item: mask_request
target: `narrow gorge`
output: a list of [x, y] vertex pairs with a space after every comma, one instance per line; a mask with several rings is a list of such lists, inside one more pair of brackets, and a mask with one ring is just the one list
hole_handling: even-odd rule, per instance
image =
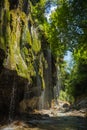
[[[0, 0], [0, 130], [59, 130], [87, 130], [87, 69], [87, 32], [86, 28], [87, 18], [87, 1], [83, 2], [74, 0], [52, 0], [54, 1], [48, 0]], [[68, 53], [71, 54], [70, 58], [68, 57]], [[65, 55], [68, 59], [69, 60], [65, 60]]]

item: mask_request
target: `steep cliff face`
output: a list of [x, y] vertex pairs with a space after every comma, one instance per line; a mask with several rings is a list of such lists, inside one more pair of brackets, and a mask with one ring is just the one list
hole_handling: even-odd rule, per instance
[[[25, 88], [26, 86], [27, 80], [25, 80], [21, 77], [18, 76], [16, 72], [16, 71], [9, 70], [7, 69], [3, 69], [3, 71], [0, 75], [0, 115], [9, 114], [10, 110], [10, 107], [14, 107], [12, 111], [14, 111], [14, 114], [19, 111], [19, 103], [22, 99], [23, 101]], [[11, 100], [13, 100], [15, 101], [12, 101], [13, 104], [11, 104], [11, 102]], [[16, 96], [13, 98], [15, 99], [10, 99], [14, 97], [12, 96]], [[13, 91], [14, 88], [14, 93]], [[11, 106], [9, 105], [13, 105]]]
[[[6, 58], [4, 60], [4, 67], [12, 70], [16, 70], [18, 74], [19, 75], [21, 76], [29, 79], [30, 77], [30, 72], [29, 74], [30, 69], [29, 69], [27, 64], [29, 63], [25, 63], [30, 61], [27, 61], [29, 48], [32, 44], [30, 32], [28, 26], [29, 19], [29, 15], [26, 14], [23, 10], [24, 7], [22, 6], [24, 5], [23, 1], [15, 1], [12, 4], [12, 1], [8, 1], [2, 1], [1, 16], [1, 38], [0, 36], [1, 42], [1, 48], [5, 51], [6, 55]], [[18, 5], [16, 5], [17, 3], [18, 2]], [[33, 76], [32, 72], [31, 73]], [[26, 56], [26, 60], [25, 58]], [[33, 65], [30, 67], [32, 67]]]
[[[8, 99], [9, 104], [11, 103], [10, 102], [12, 88], [14, 81], [13, 79], [15, 78], [16, 85], [19, 96], [19, 100], [15, 103], [18, 109], [19, 104], [27, 104], [29, 103], [24, 103], [24, 100], [28, 100], [26, 101], [28, 102], [34, 98], [35, 100], [35, 97], [39, 97], [41, 95], [41, 91], [47, 88], [48, 93], [46, 94], [48, 95], [47, 102], [51, 103], [51, 102], [49, 98], [50, 96], [52, 100], [53, 83], [52, 85], [53, 80], [51, 76], [54, 72], [52, 71], [52, 67], [56, 68], [55, 67], [55, 65], [51, 66], [53, 64], [50, 64], [52, 59], [50, 50], [45, 48], [48, 51], [44, 51], [41, 40], [39, 37], [38, 31], [35, 27], [34, 22], [32, 19], [31, 12], [32, 5], [30, 1], [31, 0], [1, 0], [0, 5], [0, 55], [0, 94], [0, 99], [5, 101], [6, 102], [1, 102], [1, 104], [0, 108], [2, 108], [4, 104], [8, 109], [9, 105], [6, 103]], [[32, 103], [28, 105], [25, 105], [25, 110], [26, 108], [31, 106], [32, 108]], [[36, 103], [33, 107], [33, 108], [37, 107], [37, 103], [39, 99], [37, 99]]]

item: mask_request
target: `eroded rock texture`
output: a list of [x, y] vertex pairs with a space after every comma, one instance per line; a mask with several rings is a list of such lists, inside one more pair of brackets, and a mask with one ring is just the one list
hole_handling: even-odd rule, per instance
[[39, 104], [42, 103], [41, 96], [41, 94], [45, 93], [44, 96], [44, 104], [40, 104], [46, 108], [49, 108], [51, 105], [51, 101], [53, 98], [53, 87], [56, 83], [56, 73], [55, 61], [52, 56], [51, 49], [47, 46], [47, 42], [43, 35], [39, 37], [39, 32], [37, 28], [35, 26], [35, 22], [32, 18], [32, 5], [32, 1], [28, 0], [1, 0], [0, 3], [0, 55], [0, 112], [5, 114], [6, 112], [8, 115], [11, 105], [12, 96], [14, 101], [13, 100], [14, 110], [16, 112], [20, 111], [22, 112], [26, 112], [30, 110], [30, 108], [32, 109], [39, 108]]

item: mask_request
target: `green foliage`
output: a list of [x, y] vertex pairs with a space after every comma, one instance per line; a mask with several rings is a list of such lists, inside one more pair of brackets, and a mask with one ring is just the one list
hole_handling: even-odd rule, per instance
[[73, 74], [71, 81], [70, 79], [71, 83], [72, 88], [73, 86], [74, 91], [73, 96], [76, 98], [82, 95], [86, 95], [87, 93], [87, 79], [86, 81], [87, 77], [87, 69], [86, 71], [87, 63], [83, 61], [85, 60], [80, 58], [78, 64], [75, 64], [75, 65], [72, 71], [72, 76]]
[[65, 91], [61, 90], [60, 92], [59, 99], [63, 101], [67, 101], [71, 103], [71, 104], [74, 103], [74, 97], [68, 93], [66, 92], [68, 91]]
[[[87, 1], [78, 1], [74, 0], [70, 2], [71, 1], [67, 1], [62, 0], [58, 1], [58, 6], [55, 12], [52, 13], [50, 21], [50, 25], [48, 29], [48, 34], [49, 32], [48, 39], [49, 43], [50, 43], [53, 54], [57, 57], [63, 57], [65, 53], [67, 50], [71, 50], [73, 55], [73, 60], [74, 64], [70, 72], [70, 76], [66, 80], [64, 76], [63, 77], [63, 82], [65, 89], [62, 95], [64, 94], [64, 97], [62, 98], [66, 98], [68, 94], [69, 95], [73, 96], [76, 98], [84, 93], [84, 94], [87, 93], [87, 83], [86, 81], [87, 77], [87, 73], [86, 69], [87, 65], [87, 32], [86, 28], [87, 16], [87, 9], [86, 11], [87, 5]], [[61, 74], [64, 75], [64, 74], [61, 69]]]
[[69, 71], [67, 70], [68, 68], [66, 70], [66, 62], [62, 61], [62, 63], [60, 65], [60, 76], [58, 73], [58, 76], [61, 81], [61, 88], [60, 92], [59, 97], [60, 100], [69, 101], [67, 102], [73, 103], [75, 99], [74, 98], [74, 86], [73, 88], [71, 84], [72, 76], [70, 69]]
[[45, 8], [46, 0], [40, 0], [40, 1], [35, 4], [37, 5], [32, 6], [31, 11], [32, 17], [36, 25], [43, 23], [44, 23], [45, 16], [44, 18]]
[[64, 55], [65, 50], [66, 52], [67, 46], [67, 40], [65, 36], [66, 35], [65, 31], [66, 33], [66, 25], [67, 27], [66, 19], [68, 14], [66, 14], [66, 12], [68, 13], [68, 8], [66, 4], [62, 5], [64, 6], [59, 6], [56, 10], [56, 11], [52, 13], [50, 21], [50, 24], [48, 32], [49, 33], [48, 38], [49, 43], [50, 41], [52, 51], [55, 56], [57, 56], [62, 55], [60, 56]]

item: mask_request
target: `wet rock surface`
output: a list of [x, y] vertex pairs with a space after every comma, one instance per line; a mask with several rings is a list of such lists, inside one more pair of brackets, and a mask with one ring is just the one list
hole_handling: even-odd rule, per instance
[[15, 87], [15, 91], [14, 95], [15, 97], [14, 101], [15, 99], [15, 105], [14, 103], [15, 108], [15, 112], [18, 112], [19, 106], [19, 102], [23, 99], [24, 95], [24, 89], [26, 85], [26, 79], [23, 78], [18, 76], [16, 71], [8, 70], [10, 69], [3, 68], [3, 70], [0, 74], [0, 117], [5, 115], [5, 116], [9, 114], [10, 106], [11, 99], [13, 95], [12, 94], [13, 85]]

